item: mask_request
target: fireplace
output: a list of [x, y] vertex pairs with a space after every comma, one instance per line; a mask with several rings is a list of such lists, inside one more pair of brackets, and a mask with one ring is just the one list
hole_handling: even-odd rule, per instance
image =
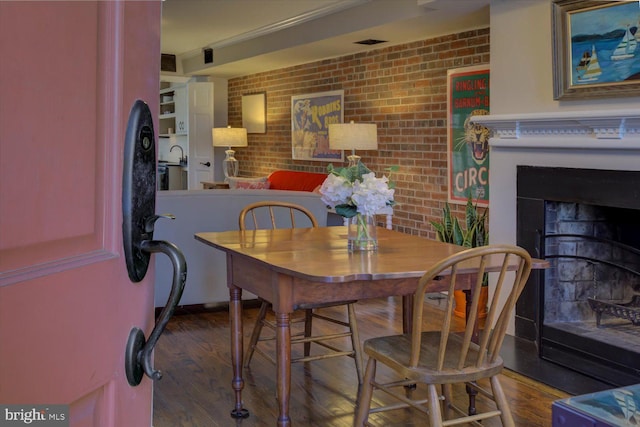
[[640, 189], [640, 172], [584, 169], [517, 166], [517, 243], [551, 262], [551, 268], [539, 275], [526, 286], [530, 289], [519, 302], [516, 311], [516, 335], [537, 341], [540, 357], [578, 371], [616, 386], [640, 383], [640, 251]]
[[[518, 244], [527, 248], [534, 257], [543, 258], [548, 255], [553, 268], [543, 271], [534, 271], [518, 303], [508, 332], [514, 339], [533, 343], [541, 360], [567, 372], [581, 371], [612, 385], [640, 381], [640, 354], [637, 347], [616, 344], [613, 337], [589, 341], [592, 334], [611, 332], [610, 324], [626, 322], [630, 332], [622, 341], [640, 343], [640, 327], [625, 319], [618, 320], [606, 313], [601, 314], [601, 328], [597, 327], [596, 315], [589, 306], [588, 297], [594, 295], [594, 282], [602, 292], [602, 282], [629, 274], [623, 268], [632, 268], [638, 257], [634, 250], [640, 248], [637, 237], [640, 219], [640, 110], [587, 111], [477, 116], [472, 120], [489, 128], [494, 132], [491, 140], [490, 209], [490, 242]], [[627, 303], [638, 291], [637, 278], [625, 279], [606, 294], [596, 293], [598, 301]], [[579, 281], [570, 285], [576, 301], [555, 302], [558, 288], [547, 288], [546, 278], [556, 276], [567, 282], [570, 275]], [[604, 219], [610, 222], [608, 231], [623, 228], [624, 241], [599, 241], [600, 236], [583, 235], [583, 228], [599, 228]], [[570, 330], [583, 320], [593, 326], [592, 332]], [[605, 244], [610, 246], [606, 250], [617, 255], [598, 259]], [[555, 300], [548, 310], [544, 312], [545, 298]], [[624, 263], [618, 263], [621, 248], [625, 248]], [[565, 317], [567, 313], [584, 315], [583, 319]], [[580, 349], [587, 346], [593, 354], [586, 356]], [[552, 216], [560, 216], [560, 222], [546, 222]], [[636, 241], [629, 243], [625, 238], [633, 236]], [[584, 342], [574, 342], [575, 335]], [[566, 255], [573, 255], [582, 258], [572, 259]], [[577, 213], [579, 219], [570, 224]], [[561, 384], [546, 382], [559, 388]]]

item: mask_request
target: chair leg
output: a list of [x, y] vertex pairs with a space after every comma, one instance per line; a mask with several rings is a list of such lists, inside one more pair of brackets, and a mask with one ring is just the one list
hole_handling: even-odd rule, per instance
[[452, 419], [454, 414], [452, 409], [450, 405], [453, 404], [453, 400], [452, 385], [450, 384], [442, 384], [442, 391], [445, 398], [443, 402], [443, 419], [447, 420]]
[[245, 368], [249, 367], [251, 360], [253, 355], [263, 327], [267, 312], [271, 305], [265, 301], [263, 301], [260, 308], [252, 334], [250, 339], [244, 364]]
[[351, 335], [352, 346], [354, 353], [354, 357], [356, 368], [359, 384], [363, 384], [363, 367], [362, 350], [357, 324], [354, 304], [348, 304], [348, 312], [349, 324]]
[[490, 378], [490, 380], [494, 399], [498, 408], [501, 412], [501, 419], [503, 427], [515, 427], [514, 421], [511, 413], [510, 408], [503, 390], [500, 382], [498, 376], [494, 376]]
[[[304, 335], [306, 339], [312, 336], [312, 324], [313, 314], [312, 309], [305, 309]], [[310, 355], [311, 342], [304, 342], [304, 356], [306, 357]]]
[[356, 415], [354, 421], [354, 427], [362, 427], [366, 425], [368, 418], [372, 396], [373, 390], [373, 382], [375, 378], [377, 362], [375, 359], [370, 357], [368, 360], [363, 382], [359, 387], [359, 396], [356, 405]]
[[428, 402], [430, 425], [432, 427], [442, 427], [442, 413], [440, 407], [440, 401], [437, 386], [433, 384], [428, 384]]
[[474, 388], [467, 385], [466, 386], [466, 391], [468, 395], [469, 401], [468, 414], [469, 416], [478, 414], [477, 413], [476, 404], [476, 397], [478, 393], [478, 391]]

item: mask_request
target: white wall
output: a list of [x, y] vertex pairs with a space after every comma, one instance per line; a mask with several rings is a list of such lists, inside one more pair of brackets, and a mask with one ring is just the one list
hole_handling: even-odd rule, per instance
[[[175, 215], [175, 220], [159, 219], [155, 225], [154, 239], [172, 242], [182, 250], [187, 262], [187, 280], [180, 305], [202, 304], [209, 305], [223, 304], [229, 301], [229, 293], [227, 287], [226, 258], [224, 253], [195, 240], [194, 234], [200, 232], [214, 232], [238, 229], [238, 217], [242, 208], [251, 203], [267, 200], [284, 201], [304, 206], [314, 214], [320, 226], [327, 226], [327, 209], [318, 194], [310, 192], [278, 190], [219, 190], [168, 191], [157, 192], [156, 212], [163, 214], [168, 213]], [[155, 258], [155, 307], [165, 306], [171, 289], [173, 270], [172, 264], [166, 256], [159, 254]], [[251, 294], [243, 291], [243, 298], [256, 298]], [[304, 224], [303, 219], [298, 219], [297, 223]]]
[[[210, 77], [209, 79], [214, 85], [214, 127], [226, 127], [228, 124], [228, 79]], [[222, 163], [225, 156], [225, 147], [214, 147], [214, 181], [219, 182], [224, 180], [224, 175]]]
[[490, 63], [491, 73], [490, 89], [491, 101], [491, 114], [524, 113], [558, 111], [580, 111], [596, 109], [601, 110], [632, 108], [640, 108], [640, 97], [593, 99], [589, 100], [553, 101], [552, 29], [551, 0], [491, 0], [490, 21], [490, 49], [491, 59]]

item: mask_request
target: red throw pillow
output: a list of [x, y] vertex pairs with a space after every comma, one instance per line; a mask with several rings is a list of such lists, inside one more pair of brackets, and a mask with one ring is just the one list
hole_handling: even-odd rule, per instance
[[269, 175], [268, 180], [270, 183], [270, 189], [277, 190], [304, 191], [312, 192], [323, 183], [327, 176], [326, 174], [318, 173], [284, 170], [278, 170]]

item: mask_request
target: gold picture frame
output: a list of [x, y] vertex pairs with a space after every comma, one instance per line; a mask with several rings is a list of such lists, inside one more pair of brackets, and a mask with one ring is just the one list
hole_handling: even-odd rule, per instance
[[604, 97], [640, 96], [640, 23], [640, 9], [638, 1], [553, 0], [552, 5], [554, 100], [567, 100]]

